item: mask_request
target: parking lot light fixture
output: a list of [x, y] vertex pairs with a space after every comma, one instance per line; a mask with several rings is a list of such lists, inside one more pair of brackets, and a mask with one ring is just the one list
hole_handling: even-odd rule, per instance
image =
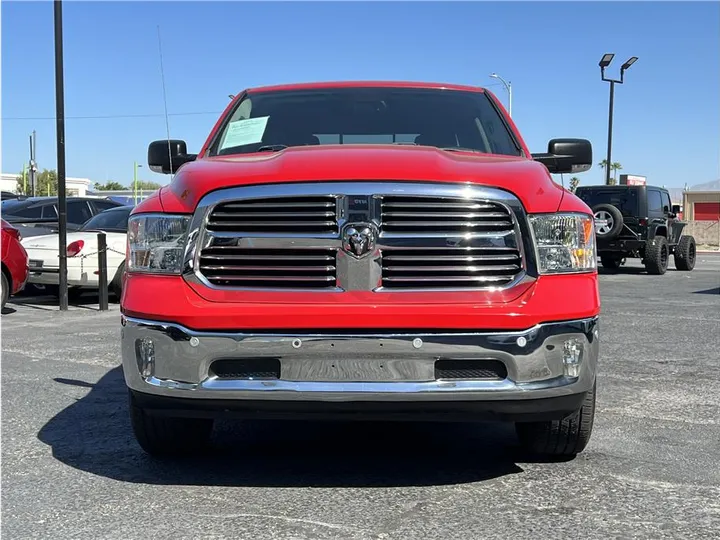
[[610, 166], [612, 162], [611, 156], [612, 144], [613, 111], [614, 103], [614, 87], [616, 83], [620, 84], [624, 83], [624, 72], [637, 61], [638, 57], [633, 56], [624, 63], [621, 67], [619, 80], [605, 77], [605, 69], [610, 65], [615, 53], [605, 53], [598, 64], [601, 70], [601, 79], [606, 82], [610, 83], [609, 113], [608, 122], [608, 138], [607, 157], [605, 169], [605, 184], [610, 186], [610, 176], [611, 170]]
[[508, 113], [512, 118], [512, 87], [511, 83], [506, 81], [500, 76], [496, 73], [490, 73], [490, 77], [500, 80], [505, 87], [508, 93]]
[[608, 54], [604, 54], [599, 63], [599, 66], [604, 69], [605, 68], [609, 66], [612, 61], [614, 57], [614, 53], [606, 53]]

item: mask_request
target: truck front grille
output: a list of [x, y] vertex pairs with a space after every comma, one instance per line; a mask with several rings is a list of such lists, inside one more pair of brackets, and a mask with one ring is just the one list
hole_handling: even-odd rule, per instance
[[334, 288], [336, 284], [336, 273], [335, 250], [329, 249], [300, 250], [294, 249], [264, 249], [242, 248], [227, 246], [211, 246], [201, 252], [199, 270], [210, 283], [217, 286], [279, 288], [304, 288], [313, 289]]
[[280, 197], [230, 201], [217, 205], [208, 217], [207, 230], [219, 232], [246, 233], [282, 233], [290, 231], [297, 233], [338, 233], [336, 199], [331, 196], [300, 196], [294, 197]]
[[243, 290], [323, 291], [327, 292], [366, 291], [381, 294], [398, 294], [409, 291], [477, 291], [511, 287], [529, 272], [528, 260], [522, 237], [528, 231], [523, 206], [517, 198], [503, 190], [465, 184], [365, 181], [343, 182], [322, 181], [236, 187], [215, 191], [202, 199], [192, 223], [185, 276], [212, 288]]

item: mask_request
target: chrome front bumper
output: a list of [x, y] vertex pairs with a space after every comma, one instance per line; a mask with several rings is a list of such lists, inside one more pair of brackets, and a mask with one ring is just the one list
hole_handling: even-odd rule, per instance
[[[122, 346], [123, 368], [127, 386], [137, 393], [176, 398], [260, 401], [366, 402], [498, 401], [532, 400], [581, 394], [590, 390], [594, 383], [599, 351], [598, 318], [541, 324], [526, 330], [509, 332], [330, 334], [291, 333], [275, 334], [194, 331], [175, 324], [122, 317]], [[440, 359], [457, 361], [496, 360], [503, 363], [507, 371], [506, 378], [484, 379], [436, 379], [435, 362]], [[222, 378], [215, 375], [210, 365], [218, 359], [278, 359], [281, 377], [273, 379]]]

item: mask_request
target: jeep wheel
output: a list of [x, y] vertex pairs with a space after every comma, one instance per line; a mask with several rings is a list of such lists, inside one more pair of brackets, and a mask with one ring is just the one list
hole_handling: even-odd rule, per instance
[[690, 236], [682, 236], [674, 251], [674, 259], [676, 270], [691, 271], [694, 269], [696, 259], [696, 245], [694, 237]]
[[617, 237], [623, 229], [623, 217], [619, 209], [610, 204], [598, 204], [592, 208], [595, 224], [596, 237], [600, 240], [611, 240]]
[[645, 252], [644, 263], [646, 269], [649, 274], [661, 275], [665, 273], [667, 270], [669, 262], [669, 246], [667, 240], [664, 236], [656, 236], [652, 241], [647, 244]]
[[601, 257], [601, 262], [603, 267], [609, 269], [617, 269], [620, 267], [622, 259], [611, 256], [605, 255]]
[[590, 439], [594, 422], [596, 385], [594, 384], [592, 388], [587, 394], [580, 409], [561, 420], [556, 420], [539, 422], [517, 423], [516, 430], [520, 443], [524, 448], [532, 453], [553, 457], [573, 456], [583, 451], [586, 447]]
[[212, 419], [198, 418], [184, 418], [164, 416], [157, 416], [149, 414], [141, 407], [136, 404], [131, 393], [130, 396], [130, 412], [132, 428], [136, 439], [142, 449], [150, 455], [159, 457], [189, 455], [198, 453], [205, 449], [210, 439], [214, 423]]

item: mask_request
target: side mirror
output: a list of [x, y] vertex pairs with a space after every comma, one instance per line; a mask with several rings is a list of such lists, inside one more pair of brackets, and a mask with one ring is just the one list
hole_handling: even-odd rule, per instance
[[154, 172], [165, 174], [171, 174], [177, 171], [180, 166], [186, 163], [194, 160], [197, 156], [196, 154], [187, 154], [187, 146], [185, 141], [179, 140], [158, 140], [151, 143], [148, 148], [148, 166]]
[[592, 145], [589, 140], [583, 139], [551, 139], [548, 144], [548, 152], [544, 153], [532, 154], [533, 159], [541, 163], [546, 166], [550, 173], [554, 174], [565, 173], [578, 173], [588, 171], [592, 166]]
[[672, 205], [672, 213], [677, 215], [678, 214], [681, 212], [681, 206], [679, 205]]

